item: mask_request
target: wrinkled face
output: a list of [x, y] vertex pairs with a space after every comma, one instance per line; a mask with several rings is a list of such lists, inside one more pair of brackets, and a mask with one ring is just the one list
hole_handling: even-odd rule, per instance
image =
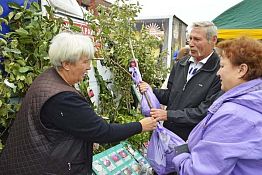
[[68, 74], [70, 83], [74, 84], [80, 82], [84, 78], [87, 73], [87, 70], [91, 70], [90, 69], [91, 60], [86, 56], [82, 56], [77, 62], [73, 63], [69, 63], [69, 70]]
[[206, 28], [196, 27], [191, 30], [190, 35], [189, 41], [190, 51], [191, 56], [192, 56], [199, 61], [205, 58], [209, 55], [210, 55], [213, 50], [215, 42], [216, 42], [216, 38], [213, 37], [211, 40], [212, 41], [208, 41], [206, 37]]
[[241, 66], [236, 66], [231, 63], [229, 59], [224, 56], [222, 56], [220, 62], [220, 68], [218, 72], [217, 71], [217, 75], [221, 76], [220, 77], [221, 83], [221, 89], [226, 92], [227, 91], [240, 84], [244, 82], [245, 82], [242, 78], [243, 74], [243, 70], [241, 70]]

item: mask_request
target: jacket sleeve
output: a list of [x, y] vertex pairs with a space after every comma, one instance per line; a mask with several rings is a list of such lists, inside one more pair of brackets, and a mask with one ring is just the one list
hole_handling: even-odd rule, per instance
[[77, 138], [86, 140], [92, 142], [103, 143], [120, 141], [139, 133], [142, 131], [142, 125], [138, 122], [134, 122], [123, 124], [109, 124], [101, 117], [97, 115], [84, 98], [75, 93], [71, 92], [63, 92], [53, 97], [46, 102], [41, 110], [41, 120], [46, 127], [51, 128], [62, 130], [67, 133], [72, 135]]
[[[203, 137], [201, 140], [190, 147], [190, 138], [188, 143], [189, 147], [190, 153], [184, 153], [177, 156], [172, 161], [175, 165], [177, 171], [181, 175], [217, 175], [221, 174], [226, 175], [232, 174], [232, 172], [237, 162], [242, 160], [249, 159], [257, 159], [256, 157], [261, 154], [261, 145], [262, 141], [261, 137], [261, 133], [252, 121], [245, 119], [245, 117], [236, 117], [243, 115], [243, 111], [239, 110], [239, 106], [232, 109], [230, 109], [227, 107], [220, 109], [218, 113], [212, 116], [212, 122], [206, 124], [206, 130], [203, 130]], [[198, 129], [192, 131], [199, 134], [204, 128], [204, 126], [198, 127]], [[203, 122], [199, 123], [203, 125]]]
[[197, 124], [206, 116], [207, 112], [208, 109], [211, 105], [217, 98], [223, 94], [224, 93], [220, 90], [221, 86], [220, 82], [218, 78], [217, 77], [208, 91], [206, 97], [206, 99], [200, 103], [197, 107], [193, 108], [185, 108], [181, 110], [169, 110], [167, 111], [168, 121], [172, 121], [176, 123], [191, 125], [195, 125]]

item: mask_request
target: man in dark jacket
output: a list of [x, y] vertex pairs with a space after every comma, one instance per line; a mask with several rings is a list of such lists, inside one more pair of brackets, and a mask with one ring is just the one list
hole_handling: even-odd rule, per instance
[[[167, 110], [157, 109], [151, 109], [151, 116], [160, 120], [164, 120], [164, 126], [182, 138], [186, 141], [192, 129], [206, 116], [207, 110], [212, 103], [220, 94], [220, 80], [216, 74], [219, 68], [219, 57], [215, 51], [214, 47], [217, 41], [217, 27], [211, 22], [203, 21], [205, 22], [199, 22], [193, 23], [189, 42], [191, 56], [186, 57], [176, 63], [173, 67], [168, 82], [167, 89], [153, 89], [154, 93], [157, 97], [160, 103], [167, 106]], [[143, 81], [140, 85], [140, 91], [143, 93], [148, 88], [148, 84]]]

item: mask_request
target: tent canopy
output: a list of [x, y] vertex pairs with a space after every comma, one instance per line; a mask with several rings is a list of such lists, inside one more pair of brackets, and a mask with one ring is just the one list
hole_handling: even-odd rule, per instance
[[256, 39], [262, 39], [262, 0], [245, 0], [230, 8], [214, 19], [213, 22], [215, 23], [218, 28], [218, 37], [221, 39], [227, 39], [234, 38], [245, 35]]

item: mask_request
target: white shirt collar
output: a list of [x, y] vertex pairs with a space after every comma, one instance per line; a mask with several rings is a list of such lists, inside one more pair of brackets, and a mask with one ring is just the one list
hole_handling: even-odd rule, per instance
[[187, 81], [188, 81], [193, 77], [197, 70], [201, 69], [205, 63], [206, 63], [209, 58], [213, 53], [214, 51], [212, 53], [205, 58], [198, 62], [197, 62], [194, 60], [196, 59], [191, 56], [189, 59], [190, 64], [189, 67], [187, 77]]
[[[211, 55], [209, 55], [205, 58], [198, 62], [204, 65], [212, 54], [213, 54], [214, 51], [213, 51], [209, 54]], [[189, 60], [189, 62], [192, 62], [196, 64], [195, 58], [191, 56]]]

